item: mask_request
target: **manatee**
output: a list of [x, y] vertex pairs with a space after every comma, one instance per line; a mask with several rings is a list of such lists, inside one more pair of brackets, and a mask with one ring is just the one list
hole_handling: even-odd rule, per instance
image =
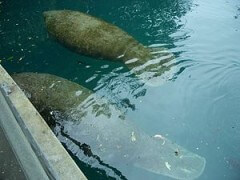
[[47, 11], [43, 13], [45, 19], [45, 23], [49, 34], [65, 46], [78, 53], [98, 58], [103, 58], [108, 60], [119, 61], [123, 62], [129, 69], [133, 69], [133, 73], [140, 76], [145, 82], [154, 77], [155, 78], [167, 72], [169, 77], [173, 77], [173, 72], [170, 70], [175, 63], [167, 64], [174, 59], [173, 54], [167, 51], [164, 47], [152, 48], [146, 47], [135, 39], [125, 31], [116, 26], [98, 18], [92, 16], [88, 14], [77, 11], [65, 10], [54, 10], [52, 11]]
[[149, 49], [145, 47], [131, 36], [127, 33], [118, 27], [112, 24], [106, 22], [100, 19], [84, 13], [78, 11], [62, 10], [58, 10], [54, 11], [48, 11], [44, 12], [45, 21], [48, 32], [64, 45], [73, 49], [77, 52], [87, 55], [95, 57], [100, 57], [112, 60], [116, 60], [118, 59], [124, 62], [131, 59], [136, 58], [140, 60], [136, 63], [144, 63], [140, 61], [143, 61], [151, 58], [151, 54]]
[[[57, 76], [48, 74], [28, 73], [20, 73], [12, 76], [15, 81], [26, 94], [32, 103], [40, 112], [48, 110], [49, 116], [59, 111], [65, 116], [55, 116], [55, 120], [63, 127], [61, 132], [66, 135], [60, 139], [62, 143], [68, 140], [72, 142], [80, 142], [87, 145], [89, 154], [94, 155], [93, 157], [98, 157], [107, 165], [115, 168], [125, 175], [134, 172], [130, 169], [142, 169], [155, 174], [159, 174], [178, 179], [195, 179], [201, 175], [205, 167], [206, 159], [189, 151], [164, 137], [160, 135], [150, 136], [140, 129], [131, 121], [125, 118], [120, 110], [96, 94], [80, 85]], [[93, 162], [90, 159], [88, 163]], [[72, 147], [68, 142], [67, 144]]]

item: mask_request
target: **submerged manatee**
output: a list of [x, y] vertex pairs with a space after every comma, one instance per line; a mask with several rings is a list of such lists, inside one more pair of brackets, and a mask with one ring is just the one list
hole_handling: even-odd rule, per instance
[[140, 63], [141, 65], [146, 60], [151, 58], [152, 56], [149, 49], [145, 47], [131, 36], [122, 30], [118, 27], [112, 24], [106, 22], [100, 19], [81, 12], [76, 11], [64, 10], [58, 10], [56, 11], [47, 11], [43, 13], [45, 18], [45, 22], [49, 33], [66, 46], [71, 48], [80, 53], [87, 55], [96, 57], [100, 57], [112, 60], [121, 60], [125, 62], [128, 60], [135, 58], [139, 59], [136, 64]]
[[[141, 44], [125, 31], [114, 25], [106, 22], [100, 19], [84, 13], [76, 11], [64, 10], [56, 10], [54, 11], [47, 11], [43, 13], [44, 15], [46, 26], [49, 34], [56, 38], [60, 43], [81, 54], [99, 58], [122, 61], [126, 64], [128, 68], [133, 69], [133, 73], [140, 76], [140, 78], [149, 81], [149, 79], [154, 78], [168, 72], [167, 76], [172, 77], [176, 71], [169, 72], [172, 67], [176, 63], [169, 62], [174, 59], [173, 54], [168, 52], [165, 48], [161, 47], [155, 48], [148, 48]], [[155, 79], [153, 85], [157, 83]], [[164, 77], [166, 80], [166, 75]]]
[[195, 179], [201, 175], [205, 167], [205, 158], [193, 153], [174, 143], [162, 136], [151, 137], [139, 129], [131, 121], [121, 118], [121, 112], [112, 105], [102, 99], [87, 89], [77, 84], [56, 76], [48, 74], [26, 73], [16, 74], [12, 76], [16, 82], [25, 92], [28, 96], [30, 100], [39, 111], [48, 110], [50, 115], [55, 110], [61, 111], [65, 115], [66, 119], [58, 119], [56, 116], [56, 121], [64, 127], [63, 132], [66, 136], [60, 140], [64, 141], [69, 137], [75, 141], [87, 144], [91, 150], [90, 152], [100, 158], [104, 162], [109, 165], [116, 168], [127, 176], [131, 167], [136, 168], [141, 168], [150, 172], [167, 176], [178, 179]]

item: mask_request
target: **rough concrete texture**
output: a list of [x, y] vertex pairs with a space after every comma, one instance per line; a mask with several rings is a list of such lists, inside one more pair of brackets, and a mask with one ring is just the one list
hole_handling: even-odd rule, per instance
[[39, 114], [22, 91], [20, 89], [13, 80], [3, 68], [4, 67], [0, 66], [0, 84], [6, 84], [9, 90], [8, 95], [10, 100], [15, 107], [24, 122], [24, 124], [32, 136], [33, 139], [36, 143], [45, 157], [51, 167], [55, 172], [57, 179], [86, 179], [86, 178], [78, 167], [60, 143], [46, 123]]
[[[17, 112], [12, 108], [12, 104], [8, 100], [8, 98], [5, 90], [7, 87], [1, 85], [0, 100], [0, 129], [5, 137], [5, 138], [1, 136], [0, 157], [0, 179], [18, 179], [22, 180], [29, 179], [33, 179], [50, 180], [46, 173], [47, 171], [50, 177], [52, 173], [51, 169], [50, 172], [46, 163], [42, 164], [39, 162], [43, 162], [44, 158], [43, 156], [39, 156], [38, 149], [33, 150], [33, 144], [26, 132], [24, 133], [25, 128], [21, 128], [22, 120], [18, 116]], [[20, 168], [16, 168], [18, 169], [13, 168], [16, 161]], [[7, 140], [7, 143], [1, 144]], [[10, 146], [7, 150], [6, 146]], [[49, 170], [44, 172], [44, 169]], [[12, 158], [16, 158], [15, 160]], [[35, 155], [38, 154], [38, 156]]]

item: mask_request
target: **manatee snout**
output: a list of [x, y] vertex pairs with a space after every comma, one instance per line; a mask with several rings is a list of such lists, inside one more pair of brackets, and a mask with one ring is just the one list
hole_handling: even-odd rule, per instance
[[45, 21], [49, 18], [54, 17], [57, 13], [57, 11], [45, 11], [44, 10], [43, 15]]
[[49, 11], [45, 11], [44, 10], [43, 15], [45, 21], [48, 16], [49, 16], [50, 12]]

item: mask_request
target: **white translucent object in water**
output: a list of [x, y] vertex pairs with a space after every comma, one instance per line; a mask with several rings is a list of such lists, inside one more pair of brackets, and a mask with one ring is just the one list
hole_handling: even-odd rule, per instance
[[90, 96], [85, 102], [74, 109], [68, 115], [78, 121], [64, 121], [64, 130], [70, 136], [78, 141], [89, 145], [93, 154], [98, 156], [105, 163], [119, 170], [124, 174], [127, 174], [128, 167], [129, 165], [143, 169], [150, 172], [167, 176], [177, 179], [195, 179], [201, 175], [205, 167], [206, 160], [202, 157], [185, 149], [182, 147], [172, 142], [165, 137], [158, 135], [152, 137], [142, 131], [129, 121], [128, 120], [120, 119], [121, 112], [111, 105], [105, 106], [106, 102], [98, 100], [94, 100], [93, 96]]

